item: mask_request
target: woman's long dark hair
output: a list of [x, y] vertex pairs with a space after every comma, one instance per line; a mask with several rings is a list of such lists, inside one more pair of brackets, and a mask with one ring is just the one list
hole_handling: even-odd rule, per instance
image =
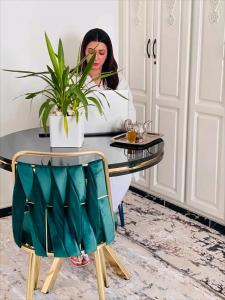
[[[113, 54], [113, 49], [110, 37], [109, 36], [104, 30], [97, 28], [96, 28], [87, 32], [82, 41], [80, 55], [81, 59], [86, 56], [85, 52], [86, 48], [89, 43], [93, 41], [100, 42], [105, 44], [107, 48], [107, 57], [103, 66], [102, 71], [102, 72], [106, 72], [110, 71], [117, 72], [118, 66]], [[112, 89], [116, 89], [118, 85], [119, 81], [118, 75], [117, 73], [115, 74], [105, 78], [103, 78], [103, 85], [107, 88]], [[80, 71], [85, 68], [87, 64], [86, 60], [82, 65], [80, 69]]]

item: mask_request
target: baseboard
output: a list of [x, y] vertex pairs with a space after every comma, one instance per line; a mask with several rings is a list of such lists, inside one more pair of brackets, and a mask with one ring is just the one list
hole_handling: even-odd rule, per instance
[[208, 218], [202, 216], [196, 213], [194, 213], [186, 209], [180, 207], [165, 200], [152, 195], [137, 188], [132, 186], [130, 186], [129, 190], [139, 195], [157, 203], [171, 209], [184, 215], [189, 218], [194, 220], [211, 228], [219, 232], [224, 235], [225, 235], [225, 226], [222, 225]]

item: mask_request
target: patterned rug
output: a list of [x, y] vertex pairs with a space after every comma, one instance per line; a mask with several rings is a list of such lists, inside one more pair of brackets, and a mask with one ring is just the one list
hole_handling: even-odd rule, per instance
[[[129, 281], [120, 279], [109, 266], [108, 271], [110, 287], [106, 289], [106, 300], [113, 300], [216, 300], [225, 299], [224, 294], [225, 289], [224, 284], [224, 253], [225, 237], [206, 227], [188, 219], [181, 215], [135, 194], [128, 192], [125, 201], [125, 215], [126, 229], [118, 232], [116, 240], [112, 246], [117, 252], [119, 256], [129, 270], [132, 276]], [[25, 300], [25, 290], [28, 261], [27, 254], [16, 246], [13, 240], [11, 232], [11, 217], [0, 219], [0, 300]], [[95, 275], [95, 270], [93, 262], [84, 268], [77, 269], [66, 259], [64, 264], [54, 287], [49, 294], [44, 295], [39, 290], [35, 291], [33, 300], [75, 300], [79, 299], [98, 300]], [[39, 287], [41, 287], [52, 260], [43, 258], [39, 283]]]
[[131, 240], [147, 249], [154, 257], [167, 264], [195, 281], [224, 299], [225, 299], [225, 236], [210, 228], [188, 218], [172, 210], [129, 191], [124, 201], [125, 223], [125, 231], [120, 231]]

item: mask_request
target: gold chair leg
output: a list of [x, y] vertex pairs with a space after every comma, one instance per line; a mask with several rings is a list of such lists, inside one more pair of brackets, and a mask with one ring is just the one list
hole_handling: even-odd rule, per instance
[[41, 259], [41, 257], [40, 256], [36, 256], [35, 254], [35, 259], [34, 263], [35, 265], [34, 280], [34, 290], [36, 290], [38, 285], [38, 279], [40, 271]]
[[53, 287], [57, 278], [59, 272], [63, 263], [63, 259], [59, 258], [54, 258], [53, 262], [46, 278], [43, 286], [41, 292], [46, 293]]
[[125, 279], [129, 280], [131, 276], [125, 267], [121, 262], [118, 257], [116, 253], [109, 245], [105, 245], [104, 247], [103, 245], [103, 249], [106, 260], [107, 259], [111, 266], [115, 268], [117, 272], [118, 275], [122, 275], [124, 278]]
[[100, 249], [97, 248], [96, 252], [94, 252], [94, 255], [96, 268], [97, 284], [98, 286], [99, 300], [105, 300], [104, 282], [103, 277], [102, 268], [100, 252]]
[[109, 287], [108, 278], [106, 270], [105, 258], [104, 256], [103, 249], [101, 248], [99, 249], [100, 253], [101, 262], [102, 270], [103, 278], [105, 287], [107, 288]]
[[34, 252], [30, 252], [29, 255], [29, 266], [27, 282], [26, 300], [32, 300], [33, 298], [33, 294], [35, 283], [35, 266], [36, 268], [35, 259], [36, 257]]

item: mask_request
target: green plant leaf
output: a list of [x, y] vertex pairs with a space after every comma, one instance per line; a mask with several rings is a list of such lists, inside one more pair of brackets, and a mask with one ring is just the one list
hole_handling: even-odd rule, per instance
[[59, 82], [54, 71], [47, 65], [47, 67], [51, 77], [51, 82], [54, 88], [58, 91], [60, 91], [60, 87]]
[[67, 117], [66, 116], [62, 117], [65, 118], [63, 120], [64, 124], [64, 128], [67, 136], [68, 136], [68, 124]]
[[67, 114], [68, 107], [70, 104], [70, 100], [71, 99], [68, 98], [64, 99], [64, 101], [62, 101], [62, 112], [65, 117]]
[[44, 108], [41, 117], [42, 124], [45, 132], [47, 132], [47, 121], [50, 113], [52, 109], [55, 105], [56, 104], [50, 104], [48, 103]]
[[[91, 87], [89, 88], [85, 90], [84, 89], [84, 94], [87, 95], [91, 93], [93, 93], [97, 91], [92, 87]], [[97, 85], [96, 84], [96, 86], [97, 86]]]
[[81, 77], [78, 82], [78, 86], [81, 88], [85, 82], [88, 75], [91, 69], [95, 59], [96, 55], [97, 54], [93, 54], [93, 55], [87, 64], [84, 70], [82, 75], [81, 76]]
[[99, 92], [104, 98], [109, 108], [110, 108], [110, 104], [108, 100], [107, 99], [106, 95], [103, 93], [99, 91]]
[[86, 97], [82, 91], [79, 87], [75, 86], [73, 90], [76, 94], [78, 98], [81, 102], [85, 110], [85, 115], [88, 120], [88, 111], [87, 106], [88, 108], [88, 102]]
[[88, 56], [83, 57], [80, 61], [79, 59], [79, 55], [78, 53], [77, 64], [72, 70], [71, 72], [70, 70], [70, 75], [69, 79], [73, 79], [72, 78], [75, 74], [78, 75], [79, 69], [79, 67], [83, 64], [87, 57]]
[[45, 33], [45, 38], [48, 51], [53, 67], [57, 77], [59, 78], [57, 79], [60, 79], [59, 72], [59, 67], [56, 55], [55, 54], [53, 48], [49, 39], [47, 35], [47, 33]]
[[88, 85], [92, 82], [93, 82], [99, 79], [103, 79], [111, 76], [117, 74], [117, 71], [113, 72], [114, 71], [110, 71], [108, 72], [104, 72], [102, 73], [98, 76], [91, 79], [88, 83]]
[[18, 76], [15, 78], [21, 78], [34, 77], [38, 77], [45, 81], [50, 85], [52, 85], [51, 81], [50, 80], [46, 75], [47, 74], [48, 74], [50, 73], [46, 71], [42, 72], [23, 71], [17, 70], [3, 69], [3, 71], [18, 73], [27, 74], [23, 76]]
[[21, 76], [16, 77], [18, 78], [22, 78], [33, 77], [37, 77], [45, 81], [46, 83], [54, 88], [54, 86], [50, 78], [49, 78], [44, 74], [49, 74], [49, 72], [45, 72], [39, 73], [41, 72], [37, 73], [33, 72], [34, 73], [31, 73], [27, 75]]
[[30, 92], [29, 94], [29, 92], [24, 95], [26, 96], [25, 99], [32, 99], [36, 97], [38, 95], [43, 93], [43, 89], [42, 91], [34, 92]]
[[42, 103], [41, 107], [39, 109], [39, 118], [40, 118], [45, 108], [45, 107], [49, 105], [49, 100], [46, 100], [46, 101]]
[[4, 71], [18, 73], [31, 74], [35, 73], [40, 74], [44, 74], [49, 73], [47, 71], [39, 72], [27, 71], [19, 70], [5, 69], [1, 69]]
[[62, 77], [63, 88], [64, 90], [67, 86], [69, 82], [69, 77], [68, 79], [69, 73], [69, 66], [67, 66], [63, 72]]
[[120, 93], [119, 94], [118, 90], [111, 90], [120, 96], [122, 98], [126, 100], [130, 100], [129, 99]]
[[61, 79], [63, 74], [64, 68], [64, 54], [63, 47], [61, 39], [59, 39], [58, 48], [58, 55], [59, 69], [60, 77]]
[[79, 111], [77, 110], [74, 111], [76, 120], [77, 124], [79, 121]]
[[93, 97], [88, 97], [87, 99], [94, 103], [94, 104], [97, 108], [100, 114], [102, 115], [103, 113], [103, 109], [102, 105], [99, 101], [99, 100]]

